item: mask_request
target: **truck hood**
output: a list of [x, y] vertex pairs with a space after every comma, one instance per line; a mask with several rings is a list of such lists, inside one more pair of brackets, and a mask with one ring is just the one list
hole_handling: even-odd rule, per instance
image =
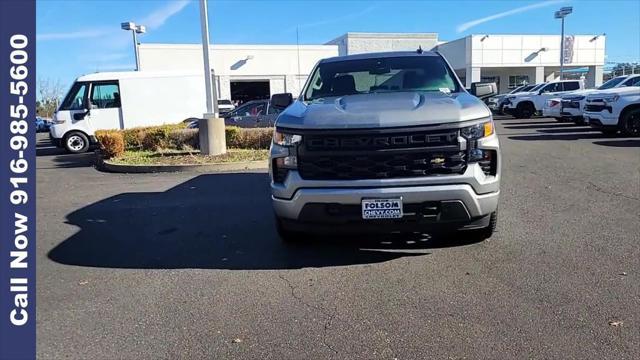
[[538, 95], [538, 94], [537, 90], [536, 92], [520, 92], [512, 94], [507, 95], [507, 97], [513, 97], [517, 98], [524, 97], [528, 97], [536, 95]]
[[573, 98], [580, 96], [585, 96], [598, 91], [597, 89], [587, 89], [583, 90], [578, 90], [565, 93], [561, 96], [563, 100], [564, 99], [568, 99]]
[[286, 128], [319, 129], [370, 128], [387, 127], [397, 127], [421, 125], [431, 125], [479, 119], [491, 116], [490, 110], [477, 98], [465, 92], [446, 94], [442, 93], [406, 92], [380, 93], [350, 95], [339, 97], [331, 97], [308, 102], [297, 100], [280, 114], [276, 122], [276, 126]]
[[636, 94], [640, 93], [640, 87], [636, 86], [626, 86], [622, 87], [616, 87], [604, 90], [601, 90], [590, 93], [588, 97], [589, 98], [597, 97], [599, 95], [616, 94], [623, 95], [632, 94]]

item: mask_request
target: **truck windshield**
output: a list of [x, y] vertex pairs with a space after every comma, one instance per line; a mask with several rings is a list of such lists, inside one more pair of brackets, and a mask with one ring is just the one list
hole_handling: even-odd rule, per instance
[[534, 92], [540, 90], [541, 88], [547, 84], [548, 83], [540, 83], [542, 84], [538, 84], [534, 86], [534, 87], [527, 91]]
[[88, 83], [74, 83], [73, 85], [67, 94], [60, 107], [60, 110], [82, 110], [85, 106], [85, 97]]
[[535, 87], [537, 85], [528, 85], [521, 88], [521, 89], [516, 92], [525, 92], [529, 91]]
[[609, 89], [614, 87], [627, 78], [625, 77], [616, 77], [609, 80], [600, 86], [599, 85], [598, 90], [602, 90]]
[[379, 92], [436, 91], [445, 91], [456, 92], [460, 91], [458, 83], [443, 59], [438, 56], [407, 56], [403, 57], [373, 58], [320, 63], [316, 68], [304, 92], [304, 100], [309, 101], [320, 98]]

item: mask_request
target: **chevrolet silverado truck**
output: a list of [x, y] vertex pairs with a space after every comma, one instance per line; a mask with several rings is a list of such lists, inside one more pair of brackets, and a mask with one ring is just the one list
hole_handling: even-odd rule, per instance
[[466, 91], [443, 56], [436, 52], [414, 52], [369, 53], [321, 59], [312, 71], [299, 97], [294, 102], [290, 94], [274, 94], [271, 104], [285, 108], [277, 118], [270, 153], [270, 184], [277, 229], [283, 241], [302, 239], [306, 233], [339, 232], [438, 232], [466, 230], [466, 235], [484, 239], [492, 235], [497, 224], [501, 160], [498, 141], [491, 112], [479, 98], [495, 94], [495, 84], [471, 86], [475, 96]]
[[583, 113], [584, 106], [586, 105], [586, 97], [590, 94], [600, 91], [615, 88], [622, 88], [630, 86], [640, 86], [640, 75], [627, 75], [615, 77], [606, 82], [596, 89], [589, 89], [570, 93], [561, 97], [559, 120], [565, 121], [566, 120], [575, 122], [577, 124], [581, 125], [585, 123]]
[[502, 115], [503, 111], [504, 101], [508, 96], [522, 92], [528, 92], [536, 86], [535, 84], [529, 84], [527, 85], [522, 85], [517, 87], [509, 92], [504, 94], [500, 94], [493, 96], [488, 99], [486, 103], [490, 110], [495, 114]]
[[619, 130], [623, 135], [636, 137], [640, 136], [640, 86], [624, 86], [626, 87], [614, 88], [593, 93], [587, 96], [583, 113], [586, 121], [590, 126], [598, 129], [605, 134], [616, 134]]
[[508, 96], [504, 104], [503, 111], [511, 115], [515, 118], [529, 118], [537, 114], [541, 114], [546, 101], [553, 98], [558, 98], [562, 95], [574, 91], [584, 89], [584, 85], [582, 80], [561, 80], [547, 83], [541, 87], [534, 88], [529, 92], [524, 92]]

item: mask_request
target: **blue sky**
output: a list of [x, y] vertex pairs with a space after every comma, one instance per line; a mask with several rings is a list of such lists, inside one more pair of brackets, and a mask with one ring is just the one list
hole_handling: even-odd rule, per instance
[[[440, 40], [452, 40], [471, 34], [493, 33], [498, 34], [557, 34], [560, 30], [560, 22], [553, 18], [553, 12], [563, 6], [574, 6], [574, 12], [566, 20], [566, 34], [607, 34], [607, 62], [640, 62], [640, 0], [598, 1], [555, 0], [537, 1], [277, 1], [223, 1], [209, 0], [210, 34], [212, 43], [296, 44], [296, 28], [298, 26], [301, 44], [321, 44], [348, 31], [393, 32], [438, 32]], [[58, 80], [67, 87], [78, 75], [98, 71], [132, 70], [135, 64], [130, 33], [120, 30], [120, 22], [133, 21], [146, 25], [149, 32], [140, 38], [140, 42], [161, 43], [200, 43], [199, 6], [197, 1], [162, 1], [158, 0], [126, 1], [70, 1], [38, 0], [37, 5], [37, 77]]]

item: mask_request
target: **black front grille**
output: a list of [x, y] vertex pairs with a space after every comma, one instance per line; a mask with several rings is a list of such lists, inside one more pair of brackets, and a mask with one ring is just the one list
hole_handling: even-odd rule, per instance
[[590, 112], [600, 112], [604, 110], [604, 109], [608, 109], [611, 112], [610, 107], [606, 106], [603, 104], [587, 104], [584, 109], [585, 111]]
[[460, 174], [466, 170], [466, 153], [460, 150], [457, 138], [458, 130], [438, 131], [390, 132], [378, 131], [374, 133], [359, 133], [321, 134], [303, 135], [303, 141], [298, 150], [298, 168], [301, 178], [311, 180], [348, 180], [417, 177], [444, 174]]
[[562, 108], [574, 108], [579, 109], [580, 105], [579, 101], [574, 101], [562, 100], [561, 105], [562, 103]]

